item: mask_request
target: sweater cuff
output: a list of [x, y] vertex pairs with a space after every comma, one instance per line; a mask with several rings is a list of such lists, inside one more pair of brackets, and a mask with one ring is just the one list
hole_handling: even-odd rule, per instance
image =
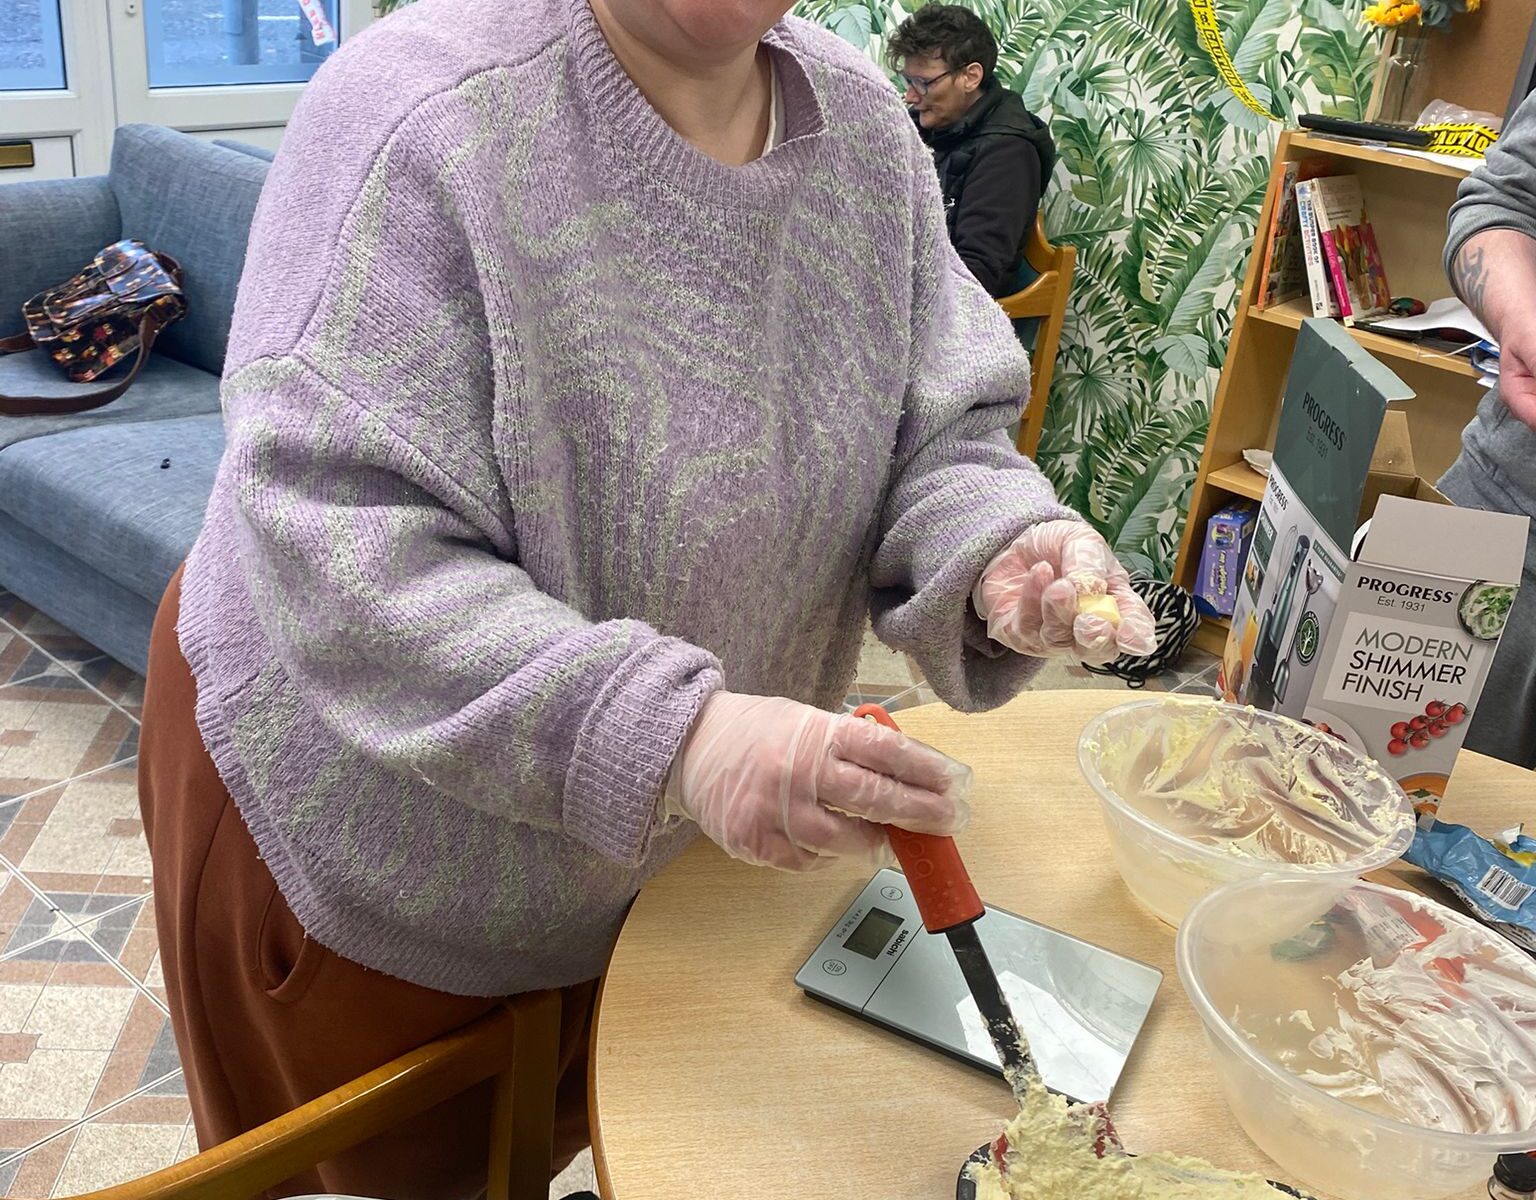
[[669, 770], [703, 703], [721, 683], [720, 663], [710, 654], [677, 639], [657, 638], [611, 679], [590, 708], [578, 735], [565, 783], [564, 826], [568, 834], [624, 866], [641, 865], [662, 822], [658, 805]]

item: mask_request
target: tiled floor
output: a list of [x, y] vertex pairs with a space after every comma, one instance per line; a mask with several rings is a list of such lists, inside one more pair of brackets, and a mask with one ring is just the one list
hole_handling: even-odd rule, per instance
[[[13, 596], [0, 592], [0, 1198], [68, 1196], [143, 1175], [197, 1151], [167, 1012], [154, 930], [149, 858], [139, 817], [135, 776], [142, 679]], [[935, 699], [911, 661], [867, 639], [849, 706], [875, 700], [898, 710]], [[1192, 654], [1180, 670], [1148, 685], [1155, 690], [1208, 690], [1216, 660]], [[1041, 670], [1034, 687], [1125, 687], [1119, 681], [1053, 662]], [[555, 1185], [552, 1196], [592, 1186], [590, 1158], [584, 1155]]]
[[0, 594], [0, 1025], [0, 1196], [45, 1197], [78, 1193], [145, 1174], [196, 1151], [186, 1093], [155, 968], [148, 854], [139, 817], [135, 777], [141, 682], [134, 674], [13, 597]]

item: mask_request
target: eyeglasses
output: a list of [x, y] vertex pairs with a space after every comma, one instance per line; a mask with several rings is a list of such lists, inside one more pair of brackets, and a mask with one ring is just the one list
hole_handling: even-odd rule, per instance
[[899, 77], [905, 84], [919, 96], [925, 96], [933, 85], [956, 73], [954, 68], [939, 75], [928, 78], [901, 73]]

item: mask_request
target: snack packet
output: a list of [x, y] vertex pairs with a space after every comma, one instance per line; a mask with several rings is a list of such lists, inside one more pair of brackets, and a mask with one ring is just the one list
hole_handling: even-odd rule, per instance
[[1517, 825], [1491, 841], [1464, 827], [1430, 818], [1421, 824], [1404, 858], [1448, 886], [1478, 918], [1529, 952], [1536, 953], [1536, 840], [1523, 834], [1523, 827]]

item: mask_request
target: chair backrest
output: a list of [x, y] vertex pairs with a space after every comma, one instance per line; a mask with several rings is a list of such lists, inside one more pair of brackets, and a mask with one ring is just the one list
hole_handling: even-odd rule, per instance
[[489, 1079], [494, 1085], [487, 1200], [544, 1200], [548, 1196], [558, 1068], [561, 999], [558, 992], [522, 993], [467, 1027], [413, 1051], [278, 1118], [186, 1160], [136, 1180], [79, 1196], [75, 1200], [238, 1200], [259, 1196], [300, 1172], [390, 1130], [400, 1122]]
[[1038, 275], [1027, 287], [998, 301], [1005, 314], [1012, 319], [1037, 318], [1039, 322], [1031, 358], [1031, 397], [1019, 430], [1017, 445], [1021, 454], [1032, 455], [1037, 447], [1043, 423], [1071, 282], [1075, 270], [1076, 248], [1069, 246], [1054, 246], [1048, 242], [1041, 217], [1037, 216], [1025, 246], [1025, 258]]

